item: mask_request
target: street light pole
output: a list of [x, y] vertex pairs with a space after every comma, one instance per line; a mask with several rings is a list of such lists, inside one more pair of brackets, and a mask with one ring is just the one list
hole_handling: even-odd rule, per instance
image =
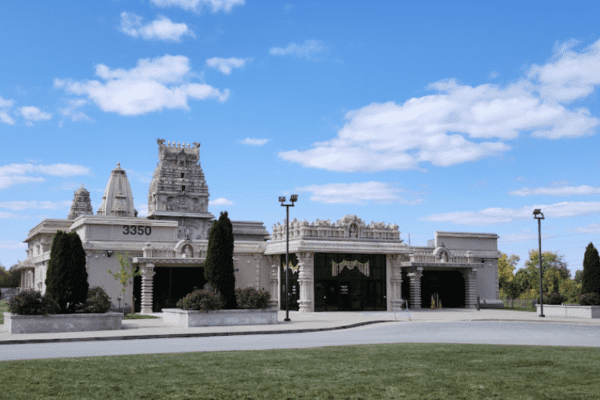
[[284, 321], [288, 322], [290, 321], [289, 314], [289, 277], [288, 273], [289, 267], [289, 206], [293, 207], [299, 196], [293, 193], [290, 197], [291, 204], [284, 204], [286, 200], [285, 196], [280, 196], [279, 199], [281, 206], [286, 206], [286, 248], [285, 271], [285, 287], [286, 299], [285, 297], [286, 315]]
[[542, 285], [543, 267], [542, 261], [541, 240], [541, 219], [545, 219], [543, 214], [540, 209], [535, 209], [533, 213], [534, 218], [538, 220], [538, 230], [539, 250], [538, 248], [539, 254], [539, 258], [540, 280], [540, 313], [539, 317], [545, 317], [543, 310], [543, 289]]

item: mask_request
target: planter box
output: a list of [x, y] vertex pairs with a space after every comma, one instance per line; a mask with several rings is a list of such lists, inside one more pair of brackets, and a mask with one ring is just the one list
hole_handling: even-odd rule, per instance
[[[551, 317], [562, 317], [585, 318], [600, 318], [600, 306], [593, 306], [571, 305], [550, 305], [544, 304], [544, 315]], [[539, 314], [541, 306], [538, 304], [536, 304], [537, 313]]]
[[219, 326], [276, 324], [278, 312], [272, 309], [253, 309], [219, 310], [204, 312], [204, 311], [173, 309], [163, 309], [163, 322], [169, 325], [173, 325], [185, 327]]
[[66, 314], [42, 315], [20, 315], [9, 313], [4, 313], [4, 323], [7, 330], [10, 334], [33, 333], [70, 332], [90, 331], [113, 330], [121, 329], [123, 313], [108, 312], [103, 314]]

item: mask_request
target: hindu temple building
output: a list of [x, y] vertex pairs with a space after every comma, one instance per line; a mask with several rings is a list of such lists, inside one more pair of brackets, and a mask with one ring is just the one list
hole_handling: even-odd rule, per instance
[[[444, 308], [475, 308], [478, 297], [488, 304], [502, 305], [499, 299], [497, 234], [486, 233], [435, 232], [435, 239], [427, 247], [409, 246], [401, 240], [399, 226], [382, 222], [367, 223], [354, 215], [347, 215], [338, 220], [290, 221], [289, 237], [290, 263], [285, 267], [286, 239], [285, 222], [274, 225], [270, 235], [262, 222], [232, 221], [234, 237], [234, 259], [236, 286], [262, 288], [270, 290], [273, 308], [285, 309], [285, 271], [287, 267], [290, 285], [289, 308], [303, 312], [326, 311], [391, 311], [407, 303], [411, 309], [430, 308], [432, 298], [442, 302]], [[87, 256], [86, 265], [90, 286], [102, 286], [111, 298], [115, 309], [119, 304], [142, 313], [158, 312], [163, 308], [174, 307], [177, 301], [191, 291], [206, 284], [203, 269], [208, 243], [208, 233], [216, 217], [208, 212], [209, 191], [200, 162], [200, 143], [182, 144], [158, 139], [158, 163], [148, 190], [148, 216], [138, 217], [126, 171], [118, 164], [111, 172], [99, 209], [93, 214], [89, 193], [83, 186], [76, 191], [67, 219], [46, 219], [30, 230], [24, 242], [28, 244], [26, 260], [18, 264], [22, 274], [21, 288], [45, 292], [45, 279], [52, 241], [57, 231], [78, 232]], [[141, 271], [122, 294], [121, 286], [107, 271], [120, 269], [116, 254], [127, 255], [131, 263]], [[130, 304], [133, 293], [135, 304]]]

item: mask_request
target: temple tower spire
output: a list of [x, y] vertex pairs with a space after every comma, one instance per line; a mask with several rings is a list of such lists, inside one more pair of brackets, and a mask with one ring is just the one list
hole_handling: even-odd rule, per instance
[[153, 175], [148, 194], [148, 218], [179, 221], [178, 239], [201, 240], [207, 239], [211, 221], [215, 217], [207, 211], [209, 194], [208, 189], [200, 163], [200, 144], [195, 142], [191, 144], [169, 142], [165, 144], [165, 139], [157, 139], [159, 161]]
[[71, 208], [69, 213], [67, 219], [73, 220], [82, 215], [93, 215], [93, 209], [91, 204], [90, 195], [89, 191], [86, 190], [82, 184], [80, 188], [74, 192], [74, 196]]
[[133, 197], [130, 185], [125, 171], [121, 168], [120, 163], [117, 163], [117, 167], [111, 171], [111, 175], [106, 187], [101, 205], [97, 212], [97, 215], [127, 217], [137, 217], [137, 212], [134, 207]]

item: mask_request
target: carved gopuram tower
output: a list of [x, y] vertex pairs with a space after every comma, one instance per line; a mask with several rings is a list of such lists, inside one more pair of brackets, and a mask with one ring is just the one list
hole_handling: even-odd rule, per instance
[[192, 147], [188, 144], [173, 143], [169, 142], [165, 145], [165, 139], [158, 139], [159, 153], [159, 161], [153, 175], [148, 194], [148, 218], [174, 221], [178, 222], [178, 239], [201, 240], [208, 240], [208, 231], [215, 216], [207, 212], [209, 193], [199, 161], [200, 143], [193, 142]]
[[70, 211], [68, 215], [67, 219], [73, 220], [82, 215], [93, 215], [93, 209], [91, 204], [90, 195], [89, 191], [86, 190], [82, 184], [78, 190], [74, 192], [74, 197]]

